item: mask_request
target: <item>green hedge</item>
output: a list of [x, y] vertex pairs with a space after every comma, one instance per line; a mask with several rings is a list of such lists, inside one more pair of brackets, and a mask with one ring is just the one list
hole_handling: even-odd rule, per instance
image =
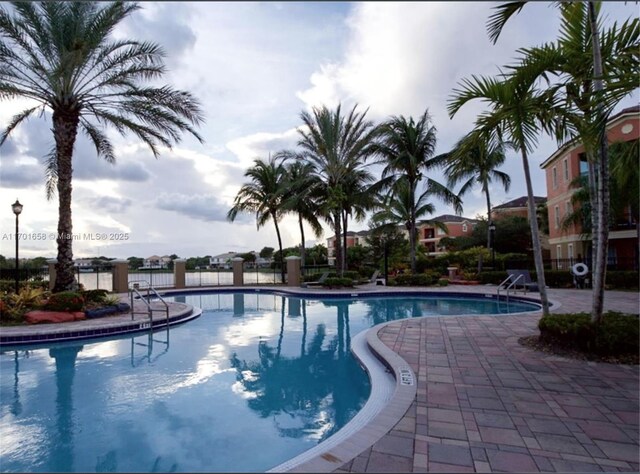
[[329, 277], [322, 283], [322, 286], [331, 288], [352, 287], [353, 285], [353, 279], [349, 278]]
[[638, 272], [634, 271], [607, 271], [606, 276], [606, 285], [608, 289], [639, 289], [639, 281]]
[[436, 273], [425, 273], [421, 274], [401, 274], [394, 277], [388, 279], [388, 286], [427, 286], [432, 285], [437, 282], [439, 278]]
[[545, 342], [555, 343], [567, 348], [579, 350], [605, 356], [631, 355], [638, 354], [640, 349], [639, 338], [639, 324], [638, 315], [629, 315], [611, 311], [605, 314], [600, 324], [594, 326], [590, 321], [590, 315], [586, 313], [570, 314], [554, 314], [541, 318], [538, 325], [540, 332], [540, 339]]

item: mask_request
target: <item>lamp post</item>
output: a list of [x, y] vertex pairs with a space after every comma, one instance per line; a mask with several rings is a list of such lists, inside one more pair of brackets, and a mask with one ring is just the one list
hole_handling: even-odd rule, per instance
[[18, 198], [12, 206], [12, 210], [16, 217], [16, 227], [15, 238], [16, 242], [15, 261], [15, 291], [17, 295], [19, 292], [19, 240], [18, 242], [19, 235], [19, 215], [22, 211], [23, 205], [19, 203]]
[[492, 263], [492, 267], [495, 272], [495, 233], [496, 227], [493, 221], [490, 221], [489, 224], [490, 239], [491, 247]]

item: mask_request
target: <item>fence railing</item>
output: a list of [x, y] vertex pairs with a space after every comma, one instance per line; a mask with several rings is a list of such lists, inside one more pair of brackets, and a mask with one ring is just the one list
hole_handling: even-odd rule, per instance
[[[544, 259], [543, 263], [545, 270], [565, 270], [569, 271], [575, 263], [585, 263], [590, 270], [594, 269], [590, 258], [584, 258], [580, 259], [574, 258], [565, 258], [563, 259]], [[618, 257], [609, 257], [607, 264], [607, 270], [619, 271], [631, 271], [638, 270], [638, 259], [631, 257], [620, 258]], [[493, 270], [524, 269], [535, 270], [535, 263], [532, 258], [528, 259], [511, 259], [502, 261], [496, 261]], [[486, 269], [492, 268], [491, 261], [484, 263], [483, 267]]]

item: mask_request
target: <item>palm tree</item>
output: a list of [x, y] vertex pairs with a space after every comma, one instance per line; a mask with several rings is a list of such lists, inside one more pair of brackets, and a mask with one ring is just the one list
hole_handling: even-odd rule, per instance
[[302, 112], [301, 117], [304, 127], [299, 128], [300, 138], [298, 144], [302, 149], [303, 158], [314, 165], [314, 173], [321, 182], [322, 201], [321, 216], [336, 234], [336, 267], [341, 274], [344, 270], [345, 263], [341, 239], [343, 226], [343, 212], [349, 209], [348, 196], [349, 177], [359, 173], [366, 164], [366, 161], [371, 154], [371, 145], [377, 133], [371, 122], [365, 119], [366, 111], [362, 113], [356, 111], [357, 104], [346, 115], [342, 115], [341, 104], [334, 110], [330, 110], [325, 106], [313, 108], [311, 113]]
[[243, 184], [236, 196], [232, 207], [227, 214], [227, 219], [233, 223], [239, 212], [255, 212], [257, 229], [265, 225], [270, 219], [274, 222], [280, 253], [281, 281], [285, 283], [285, 273], [283, 261], [283, 250], [281, 236], [278, 224], [282, 217], [284, 212], [283, 204], [285, 168], [281, 161], [271, 157], [266, 162], [260, 159], [254, 159], [254, 165], [245, 172], [244, 176], [250, 178], [250, 182]]
[[538, 224], [536, 217], [536, 211], [528, 159], [528, 155], [536, 144], [537, 135], [542, 127], [549, 126], [544, 120], [547, 113], [554, 108], [547, 96], [534, 93], [532, 84], [526, 84], [520, 81], [506, 79], [502, 81], [492, 78], [479, 77], [473, 76], [473, 80], [464, 79], [460, 88], [453, 90], [454, 94], [448, 105], [449, 116], [453, 117], [463, 105], [472, 100], [478, 99], [490, 105], [490, 111], [477, 116], [475, 129], [489, 137], [495, 136], [494, 140], [501, 140], [505, 135], [516, 150], [521, 154], [527, 190], [529, 213], [535, 264], [544, 316], [550, 313], [545, 281]]
[[[589, 186], [591, 202], [593, 226], [592, 245], [594, 258], [592, 322], [597, 323], [602, 319], [608, 238], [608, 228], [610, 204], [608, 147], [606, 133], [606, 123], [608, 115], [619, 100], [637, 87], [638, 56], [640, 21], [636, 18], [626, 22], [618, 29], [616, 24], [600, 35], [601, 26], [598, 17], [600, 2], [556, 2], [562, 14], [561, 34], [557, 48], [551, 45], [524, 51], [533, 61], [534, 67], [540, 68], [540, 74], [545, 74], [549, 71], [569, 78], [564, 85], [568, 106], [579, 110], [578, 118], [573, 120], [571, 125], [577, 129], [589, 156]], [[495, 42], [509, 18], [520, 11], [527, 2], [510, 2], [496, 7], [498, 11], [490, 17], [488, 27], [491, 39]]]
[[47, 161], [47, 194], [50, 199], [57, 189], [59, 204], [55, 292], [72, 288], [74, 284], [71, 211], [73, 150], [78, 131], [82, 131], [95, 145], [97, 155], [112, 163], [116, 160], [114, 148], [103, 130], [108, 124], [122, 134], [130, 132], [146, 143], [157, 158], [161, 146], [170, 147], [181, 140], [181, 132], [188, 132], [202, 141], [194, 128], [203, 121], [200, 105], [190, 93], [168, 87], [142, 86], [143, 81], [160, 79], [165, 71], [163, 49], [154, 43], [110, 38], [111, 32], [124, 19], [139, 8], [135, 3], [118, 1], [111, 3], [77, 2], [12, 2], [12, 13], [0, 7], [0, 100], [26, 98], [36, 103], [13, 117], [0, 137], [0, 146], [19, 124], [35, 114], [51, 112], [54, 145]]
[[274, 156], [286, 159], [292, 158], [296, 160], [285, 164], [284, 189], [283, 204], [283, 211], [297, 213], [301, 237], [301, 266], [305, 267], [305, 245], [304, 222], [309, 224], [316, 238], [322, 237], [323, 230], [318, 217], [319, 207], [318, 200], [320, 189], [320, 184], [313, 172], [313, 164], [302, 161], [294, 152], [283, 151]]
[[[425, 189], [417, 196], [408, 179], [402, 178], [396, 181], [393, 191], [385, 196], [378, 196], [378, 211], [374, 213], [371, 219], [372, 224], [378, 228], [395, 229], [397, 225], [404, 225], [410, 236], [415, 238], [410, 244], [412, 270], [415, 274], [416, 242], [416, 221], [434, 213], [435, 205], [427, 200], [433, 196], [441, 197], [450, 193], [436, 182], [428, 181]], [[436, 220], [426, 220], [424, 221], [447, 232], [446, 224]]]
[[[485, 137], [476, 132], [472, 132], [457, 142], [453, 150], [441, 157], [446, 166], [445, 171], [448, 181], [447, 185], [451, 188], [464, 181], [458, 193], [460, 197], [467, 193], [476, 185], [480, 186], [486, 198], [488, 223], [492, 223], [492, 209], [490, 195], [490, 186], [495, 181], [508, 193], [511, 182], [509, 175], [497, 169], [505, 162], [504, 143], [491, 144]], [[487, 227], [487, 248], [491, 247], [489, 225]]]
[[[424, 174], [440, 165], [440, 160], [433, 156], [436, 143], [436, 129], [431, 123], [431, 119], [427, 109], [416, 123], [412, 117], [408, 119], [403, 116], [394, 116], [380, 126], [380, 141], [374, 145], [374, 150], [384, 161], [386, 165], [382, 173], [382, 178], [376, 187], [390, 189], [392, 194], [396, 194], [399, 200], [403, 200], [409, 205], [408, 226], [411, 264], [412, 272], [416, 272], [416, 225], [420, 199], [416, 195], [419, 183], [423, 178]], [[439, 196], [447, 203], [453, 205], [456, 212], [462, 213], [460, 199], [443, 185], [430, 178], [426, 178], [426, 187], [429, 194]]]

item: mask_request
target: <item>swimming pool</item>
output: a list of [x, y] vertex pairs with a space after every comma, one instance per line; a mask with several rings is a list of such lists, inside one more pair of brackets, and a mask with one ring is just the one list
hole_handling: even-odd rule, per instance
[[54, 345], [43, 348], [3, 348], [0, 357], [0, 471], [118, 472], [127, 471], [265, 471], [324, 441], [348, 422], [365, 403], [370, 393], [369, 379], [349, 352], [353, 335], [380, 322], [403, 318], [441, 314], [479, 314], [526, 311], [539, 308], [525, 303], [497, 304], [494, 299], [461, 297], [430, 299], [408, 296], [369, 299], [344, 297], [328, 299], [260, 293], [181, 294], [171, 298], [203, 308], [203, 316], [186, 324], [149, 334]]

